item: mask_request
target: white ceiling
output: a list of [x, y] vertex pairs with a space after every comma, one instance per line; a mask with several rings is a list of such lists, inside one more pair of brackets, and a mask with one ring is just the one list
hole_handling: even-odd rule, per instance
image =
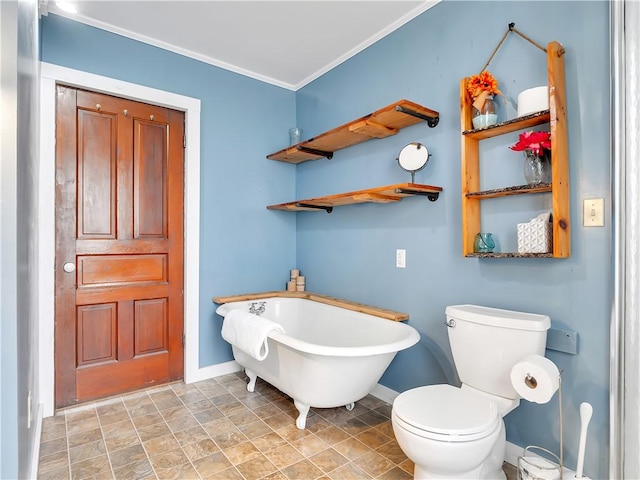
[[257, 79], [293, 90], [300, 88], [414, 18], [440, 1], [368, 0], [343, 1], [333, 0], [290, 0], [286, 1], [254, 0], [219, 1], [215, 0], [190, 1], [186, 0], [111, 0], [75, 1], [78, 14], [69, 14], [59, 9], [53, 0], [47, 0], [46, 11], [63, 16], [178, 53]]

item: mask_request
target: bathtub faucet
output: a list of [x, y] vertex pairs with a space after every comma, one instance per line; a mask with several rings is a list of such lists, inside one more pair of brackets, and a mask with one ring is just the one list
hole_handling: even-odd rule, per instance
[[267, 302], [264, 301], [260, 302], [250, 302], [249, 305], [249, 313], [254, 314], [259, 316], [260, 315], [265, 311], [266, 307], [266, 303]]

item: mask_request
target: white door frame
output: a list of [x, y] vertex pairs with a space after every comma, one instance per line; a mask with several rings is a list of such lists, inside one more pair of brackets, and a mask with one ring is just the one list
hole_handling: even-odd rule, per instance
[[208, 377], [210, 370], [199, 369], [199, 276], [200, 174], [200, 100], [176, 94], [42, 62], [41, 67], [40, 116], [40, 162], [38, 176], [38, 208], [39, 212], [38, 229], [38, 251], [39, 333], [37, 346], [39, 354], [40, 399], [45, 417], [53, 415], [55, 410], [54, 391], [54, 331], [55, 277], [54, 273], [55, 243], [55, 85], [59, 83], [179, 110], [185, 112], [185, 131], [186, 139], [185, 158], [184, 213], [184, 324], [185, 341], [184, 356], [184, 379], [187, 384]]

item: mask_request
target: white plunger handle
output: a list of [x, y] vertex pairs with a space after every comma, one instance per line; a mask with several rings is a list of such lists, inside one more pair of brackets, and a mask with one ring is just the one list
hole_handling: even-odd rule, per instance
[[592, 417], [593, 411], [592, 405], [584, 401], [580, 406], [581, 430], [580, 434], [578, 456], [575, 478], [583, 478], [583, 472], [585, 449], [588, 425]]

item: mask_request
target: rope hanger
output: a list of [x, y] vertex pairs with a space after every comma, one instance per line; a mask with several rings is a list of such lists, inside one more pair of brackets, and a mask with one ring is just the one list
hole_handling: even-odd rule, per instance
[[507, 30], [484, 66], [481, 71], [485, 71], [490, 63], [510, 32], [514, 32], [530, 43], [544, 52], [547, 53], [547, 49], [543, 47], [525, 35], [515, 28], [515, 22], [508, 23], [508, 28]]

